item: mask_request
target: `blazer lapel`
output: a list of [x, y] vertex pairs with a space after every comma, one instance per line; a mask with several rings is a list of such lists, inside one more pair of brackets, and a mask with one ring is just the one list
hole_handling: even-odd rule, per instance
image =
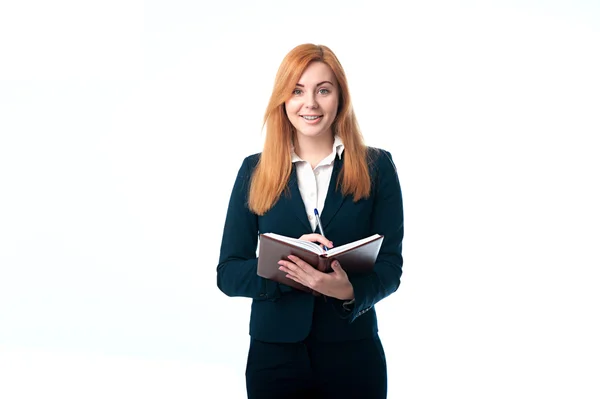
[[343, 203], [345, 198], [337, 188], [337, 183], [343, 163], [344, 154], [342, 152], [342, 160], [336, 154], [331, 178], [323, 210], [320, 215], [322, 224], [325, 231], [327, 226], [332, 220]]
[[290, 192], [288, 193], [283, 193], [282, 197], [286, 199], [290, 203], [290, 207], [296, 216], [306, 229], [307, 233], [313, 230], [312, 229], [306, 213], [304, 204], [299, 190], [296, 169], [293, 165], [288, 185]]

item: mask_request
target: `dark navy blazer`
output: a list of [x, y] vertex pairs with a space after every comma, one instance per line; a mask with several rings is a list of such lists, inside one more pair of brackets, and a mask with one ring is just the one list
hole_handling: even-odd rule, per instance
[[293, 168], [287, 188], [272, 208], [261, 217], [248, 209], [247, 202], [250, 179], [261, 154], [255, 154], [247, 157], [239, 170], [231, 195], [224, 228], [217, 272], [217, 286], [228, 296], [248, 297], [253, 299], [250, 323], [250, 335], [255, 339], [268, 342], [300, 342], [310, 334], [315, 338], [324, 341], [336, 341], [366, 338], [374, 335], [378, 332], [375, 304], [398, 289], [402, 272], [402, 241], [404, 231], [402, 197], [397, 173], [389, 152], [369, 147], [369, 168], [372, 181], [371, 195], [354, 203], [352, 196], [343, 196], [337, 188], [337, 180], [344, 161], [345, 151], [340, 159], [336, 155], [332, 175], [321, 218], [325, 236], [338, 246], [378, 233], [385, 236], [373, 272], [366, 274], [348, 275], [355, 294], [355, 305], [348, 310], [342, 306], [342, 301], [330, 297], [316, 296], [264, 278], [257, 276], [257, 247], [259, 234], [271, 232], [297, 238], [312, 231], [299, 190], [295, 168]]

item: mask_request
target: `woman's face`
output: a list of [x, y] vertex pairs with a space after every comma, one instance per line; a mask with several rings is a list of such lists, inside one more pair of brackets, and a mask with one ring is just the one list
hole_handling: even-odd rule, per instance
[[285, 103], [287, 117], [295, 128], [298, 135], [313, 137], [332, 134], [331, 126], [337, 115], [339, 92], [337, 81], [333, 72], [328, 65], [322, 62], [311, 62], [297, 83], [292, 95]]

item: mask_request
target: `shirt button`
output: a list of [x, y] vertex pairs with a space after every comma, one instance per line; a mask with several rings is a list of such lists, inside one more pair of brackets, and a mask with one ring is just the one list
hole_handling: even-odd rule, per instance
[[309, 220], [311, 220], [312, 221], [314, 217], [312, 214], [309, 214]]

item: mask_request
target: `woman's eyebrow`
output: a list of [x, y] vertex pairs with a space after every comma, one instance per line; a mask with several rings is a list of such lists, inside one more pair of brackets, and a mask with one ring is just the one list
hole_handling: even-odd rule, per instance
[[[333, 86], [333, 84], [329, 81], [323, 81], [315, 85], [318, 86], [319, 86], [323, 84], [327, 83]], [[302, 87], [306, 87], [303, 84], [297, 83], [296, 86]]]

